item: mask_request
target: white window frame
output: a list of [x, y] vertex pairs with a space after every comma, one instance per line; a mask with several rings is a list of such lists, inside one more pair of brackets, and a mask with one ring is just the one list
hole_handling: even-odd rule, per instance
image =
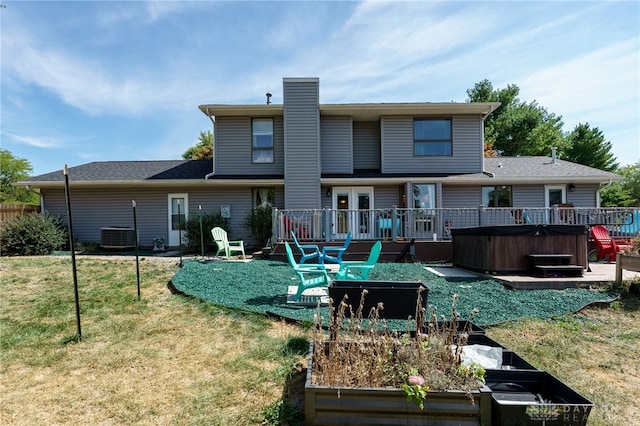
[[[274, 163], [274, 158], [275, 154], [274, 147], [274, 122], [273, 118], [252, 118], [251, 129], [252, 134], [251, 139], [251, 148], [252, 164], [267, 164]], [[260, 136], [269, 135], [271, 136], [271, 145], [267, 147], [256, 146], [256, 136]], [[256, 127], [255, 124], [260, 122], [264, 123], [268, 122], [271, 123], [271, 127], [270, 132], [262, 131], [256, 131]], [[257, 158], [256, 154], [270, 153], [270, 158], [262, 159], [260, 154]]]

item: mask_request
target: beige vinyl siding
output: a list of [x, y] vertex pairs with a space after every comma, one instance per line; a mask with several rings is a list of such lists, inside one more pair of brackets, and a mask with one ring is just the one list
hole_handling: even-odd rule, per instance
[[482, 128], [483, 122], [481, 117], [470, 117], [464, 116], [452, 117], [453, 156], [413, 156], [413, 116], [403, 116], [401, 117], [383, 117], [381, 126], [382, 136], [382, 173], [452, 173], [478, 173], [482, 171], [483, 133]]
[[[514, 207], [545, 207], [545, 185], [539, 184], [534, 185], [514, 185], [512, 189], [513, 191], [513, 201]], [[592, 207], [596, 206], [596, 195], [599, 185], [597, 184], [577, 184], [574, 192], [570, 192], [566, 190], [567, 203], [571, 203], [575, 207]]]
[[572, 203], [574, 207], [592, 207], [596, 206], [597, 197], [596, 195], [600, 185], [594, 184], [575, 184], [575, 192], [569, 192], [567, 188], [567, 202]]
[[[132, 200], [136, 201], [136, 213], [138, 225], [139, 245], [144, 246], [153, 246], [153, 238], [160, 237], [167, 238], [168, 219], [167, 212], [167, 192], [158, 190], [138, 193], [131, 189], [103, 188], [89, 189], [71, 187], [70, 192], [71, 206], [75, 240], [79, 242], [88, 241], [100, 242], [100, 229], [104, 227], [134, 227], [133, 218]], [[46, 210], [53, 215], [60, 215], [67, 224], [67, 214], [64, 190], [47, 190], [44, 194]]]
[[513, 207], [545, 207], [544, 185], [513, 185], [512, 189]]
[[476, 186], [442, 186], [442, 208], [478, 208], [481, 203], [481, 192], [480, 187]]
[[[242, 174], [265, 175], [283, 174], [284, 168], [284, 133], [282, 117], [273, 117], [274, 163], [264, 163], [256, 164], [252, 163], [252, 150], [251, 145], [252, 133], [252, 117], [218, 117], [216, 122], [215, 150], [216, 148], [215, 167], [216, 175], [231, 175]], [[270, 118], [268, 117], [255, 117], [259, 118]]]
[[381, 162], [381, 145], [380, 124], [377, 120], [376, 122], [353, 122], [353, 169], [358, 170], [380, 170]]
[[[241, 239], [247, 242], [244, 244], [250, 247], [253, 243], [249, 230], [243, 225], [247, 214], [252, 207], [252, 186], [229, 188], [173, 188], [169, 191], [158, 189], [139, 188], [115, 189], [111, 188], [91, 189], [71, 189], [71, 200], [75, 239], [80, 242], [85, 241], [100, 242], [100, 229], [104, 227], [133, 227], [133, 214], [131, 200], [135, 200], [137, 205], [136, 210], [139, 238], [139, 244], [144, 247], [152, 247], [154, 238], [161, 237], [167, 238], [168, 228], [168, 205], [167, 194], [172, 193], [187, 193], [189, 197], [189, 215], [199, 215], [198, 205], [202, 206], [202, 214], [220, 214], [220, 205], [227, 204], [231, 206], [231, 217], [229, 221], [230, 239]], [[66, 203], [64, 190], [49, 190], [43, 191], [46, 211], [53, 215], [60, 216], [67, 223]], [[282, 188], [276, 188], [276, 205], [282, 205], [284, 196]]]
[[322, 116], [321, 121], [321, 143], [322, 173], [339, 173], [350, 174], [353, 172], [352, 163], [352, 125], [350, 117], [330, 117]]
[[374, 201], [375, 205], [374, 208], [379, 209], [388, 209], [395, 205], [399, 207], [399, 185], [392, 185], [390, 186], [376, 186], [374, 189]]
[[284, 79], [284, 117], [285, 177], [285, 208], [292, 209], [320, 208], [321, 204], [320, 183], [319, 183], [321, 167], [320, 160], [320, 135], [319, 100], [319, 83], [317, 79]]

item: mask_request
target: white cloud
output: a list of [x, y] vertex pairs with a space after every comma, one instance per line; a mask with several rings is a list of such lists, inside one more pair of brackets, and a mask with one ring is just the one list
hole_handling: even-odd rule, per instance
[[640, 100], [640, 81], [637, 76], [640, 65], [638, 53], [640, 46], [637, 39], [631, 39], [596, 50], [589, 54], [567, 59], [568, 60], [540, 69], [520, 80], [521, 93], [524, 98], [535, 99], [542, 105], [564, 116], [566, 124], [573, 126], [579, 122], [590, 122], [597, 123], [598, 121], [619, 122], [638, 117], [638, 107]]
[[68, 144], [68, 140], [62, 138], [50, 136], [44, 136], [22, 135], [3, 131], [2, 134], [9, 138], [14, 142], [18, 144], [26, 145], [39, 148], [44, 148], [48, 149], [62, 147]]

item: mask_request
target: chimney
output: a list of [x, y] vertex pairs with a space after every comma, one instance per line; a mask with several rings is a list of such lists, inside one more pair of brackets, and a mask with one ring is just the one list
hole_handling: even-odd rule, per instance
[[556, 153], [557, 148], [556, 147], [552, 147], [552, 164], [557, 164]]

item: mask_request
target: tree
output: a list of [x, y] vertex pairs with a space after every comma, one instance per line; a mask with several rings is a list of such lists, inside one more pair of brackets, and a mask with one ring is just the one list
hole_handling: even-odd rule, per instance
[[182, 158], [189, 160], [212, 160], [213, 156], [213, 134], [211, 130], [205, 132], [201, 131], [196, 145], [189, 148], [183, 153]]
[[12, 153], [5, 149], [0, 149], [0, 203], [39, 204], [39, 197], [37, 193], [15, 185], [15, 183], [28, 178], [33, 169], [31, 165], [26, 159], [14, 157]]
[[625, 177], [621, 182], [616, 182], [604, 188], [601, 192], [601, 205], [605, 207], [640, 207], [640, 160], [632, 165], [628, 165], [621, 168], [618, 172]]
[[584, 124], [580, 123], [574, 129], [567, 137], [567, 147], [562, 159], [603, 170], [613, 172], [617, 170], [619, 166], [612, 151], [612, 142], [606, 141], [603, 134], [597, 127], [591, 128], [588, 123]]
[[[518, 100], [519, 88], [515, 85], [508, 85], [506, 89], [494, 90], [491, 82], [486, 79], [474, 85], [473, 89], [466, 90], [470, 102], [501, 102], [501, 106], [489, 115], [485, 121], [485, 144], [492, 144], [493, 149], [500, 155], [510, 156], [523, 155], [550, 155], [552, 147], [556, 147], [561, 154], [566, 144], [565, 143], [562, 131], [563, 124], [561, 117], [549, 112], [543, 107], [534, 102], [527, 103]], [[491, 149], [484, 151], [491, 153]]]

